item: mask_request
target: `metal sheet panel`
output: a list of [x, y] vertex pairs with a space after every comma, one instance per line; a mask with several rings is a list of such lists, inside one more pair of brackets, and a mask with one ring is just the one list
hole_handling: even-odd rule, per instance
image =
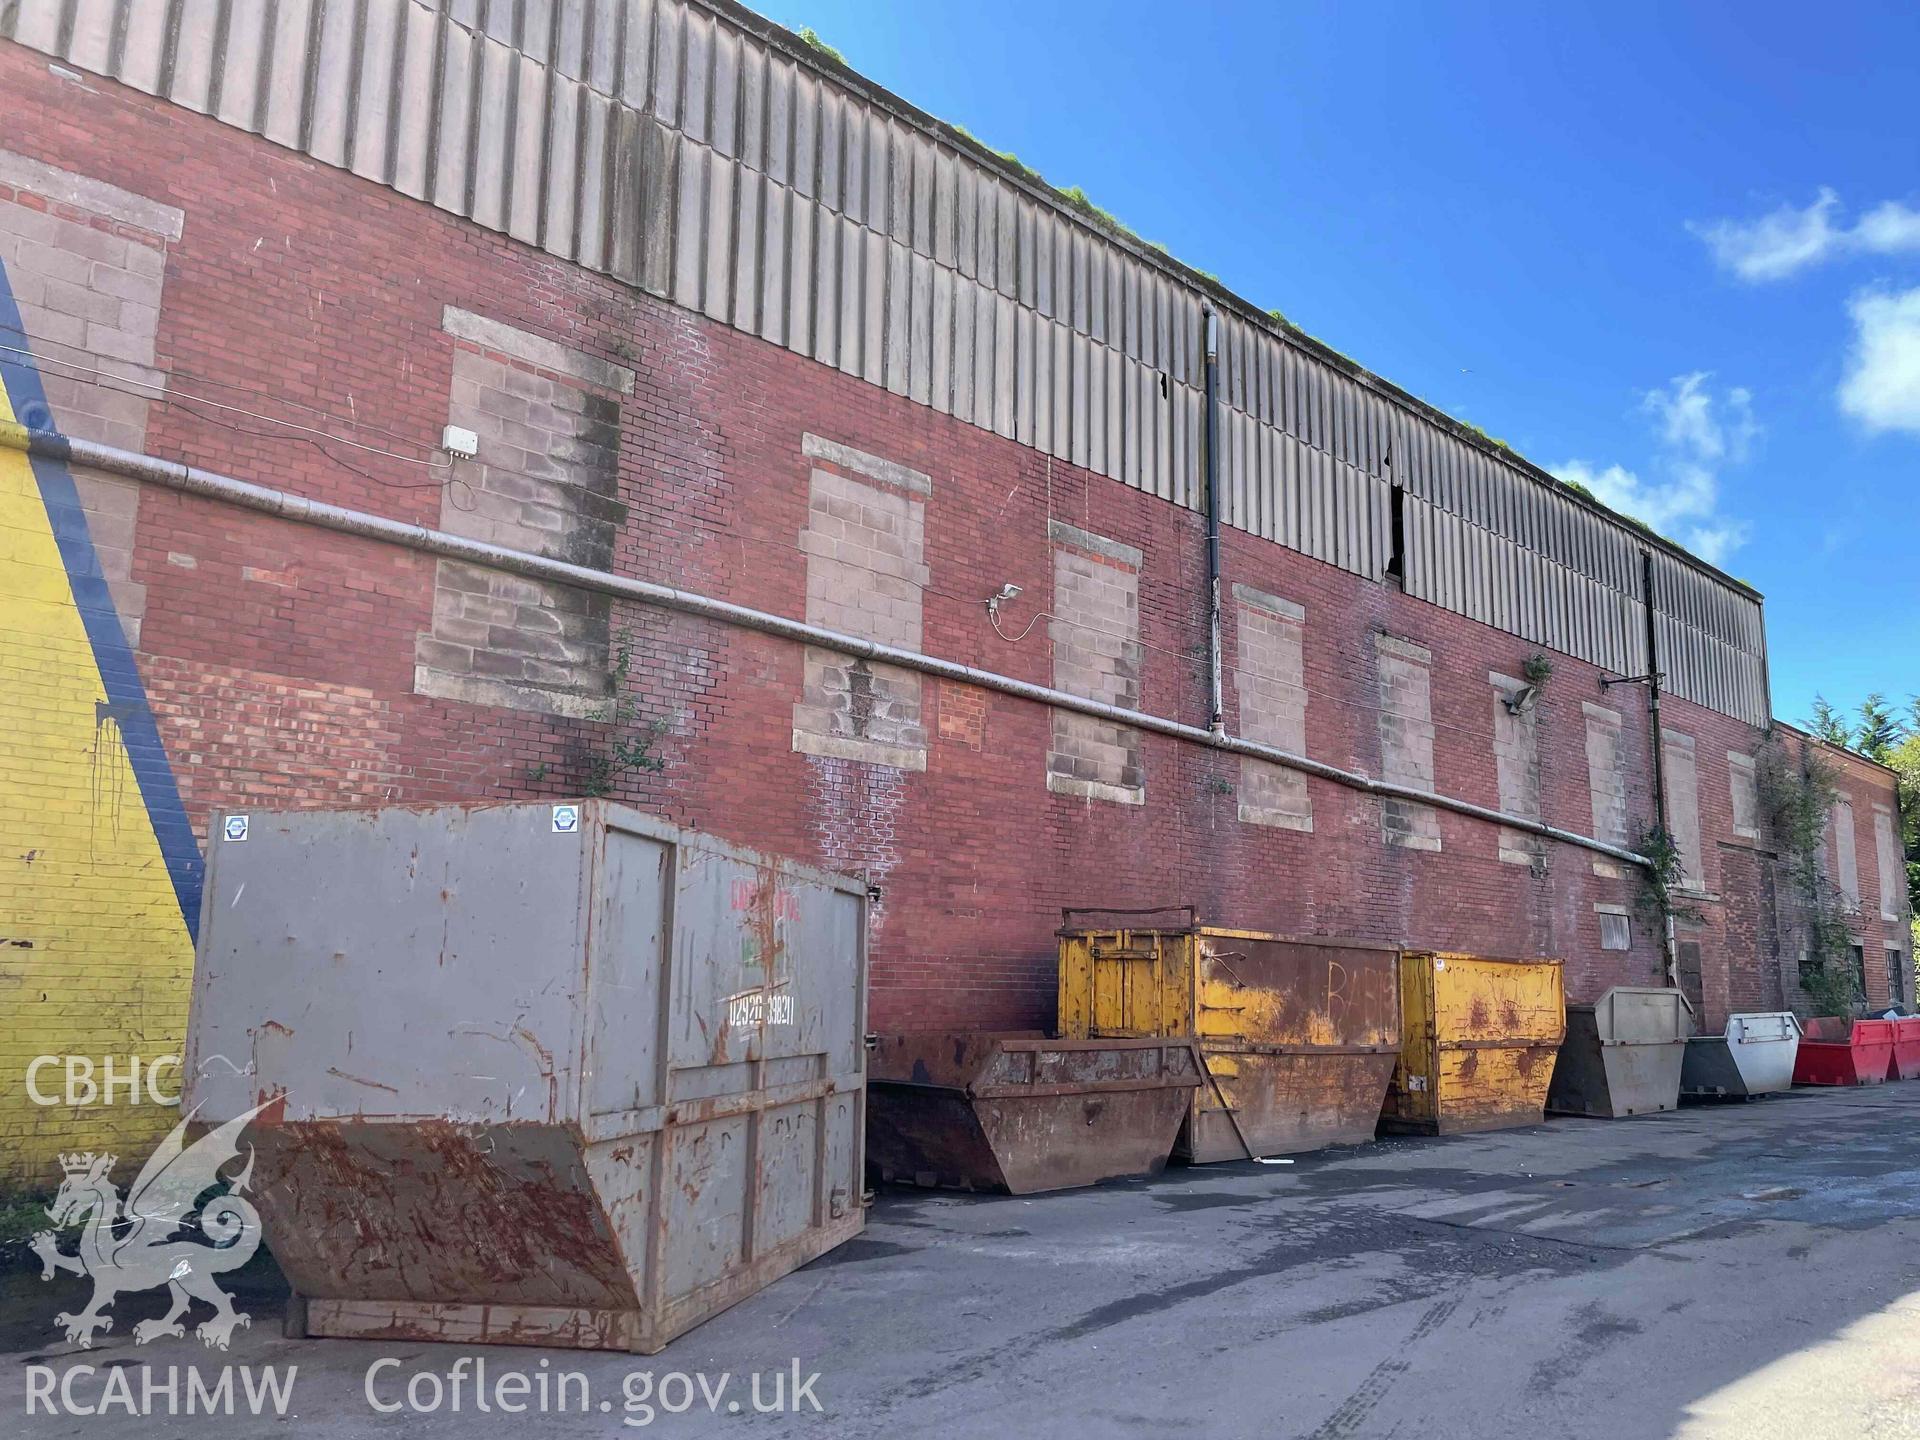
[[1680, 989], [1622, 986], [1609, 989], [1593, 1004], [1568, 1004], [1566, 1035], [1559, 1054], [1547, 1100], [1548, 1111], [1601, 1118], [1619, 1118], [1674, 1109], [1678, 1103], [1682, 1065], [1693, 1022], [1691, 1007]]
[[[1198, 339], [1205, 296], [1174, 275], [984, 165], [966, 151], [692, 0], [564, 0], [480, 5], [461, 0], [282, 0], [268, 8], [209, 0], [24, 0], [0, 11], [0, 30], [19, 42], [219, 118], [624, 279], [736, 327], [1191, 508], [1201, 505]], [[1417, 585], [1459, 611], [1606, 665], [1618, 658], [1619, 600], [1637, 597], [1642, 536], [1435, 424], [1414, 408], [1231, 306], [1222, 318], [1223, 478], [1232, 524], [1371, 577], [1384, 550], [1385, 508], [1358, 478], [1386, 473], [1436, 510], [1427, 532], [1445, 572]], [[1758, 602], [1658, 548], [1658, 609], [1673, 624], [1672, 690], [1757, 724], [1767, 717]], [[1511, 554], [1510, 544], [1547, 556], [1582, 579], [1569, 585]], [[1121, 357], [1138, 357], [1157, 383], [1138, 384]]]
[[1683, 1096], [1744, 1098], [1791, 1089], [1801, 1030], [1799, 1019], [1790, 1011], [1731, 1014], [1721, 1035], [1690, 1037], [1684, 1057], [1681, 1086]]
[[1400, 955], [1401, 1052], [1381, 1115], [1387, 1129], [1434, 1134], [1489, 1130], [1541, 1122], [1557, 1051], [1565, 1035], [1565, 1013], [1561, 961], [1550, 959], [1508, 960], [1449, 953], [1409, 951]]
[[1071, 1040], [990, 1034], [934, 1033], [878, 1036], [869, 1074], [870, 1161], [881, 1178], [899, 1183], [1028, 1194], [1155, 1174], [1165, 1165], [1200, 1078], [1197, 1057], [1190, 1041], [1161, 1039]]
[[1195, 1161], [1233, 1160], [1371, 1138], [1401, 1039], [1395, 951], [1324, 937], [1296, 939], [1198, 925], [1189, 917], [1185, 927], [1129, 912], [1067, 911], [1059, 948], [1059, 1010], [1061, 1033], [1074, 1038], [1197, 1037], [1207, 1076], [1176, 1150]]
[[605, 802], [584, 802], [566, 829], [546, 803], [251, 815], [247, 840], [214, 850], [189, 1029], [187, 1103], [215, 1123], [251, 1116], [261, 1222], [306, 1309], [313, 1333], [571, 1344], [651, 1350], [860, 1229], [866, 891], [860, 883], [761, 856]]
[[172, 70], [166, 92], [167, 98], [186, 108], [204, 113], [211, 109], [221, 28], [221, 0], [176, 0], [171, 20], [178, 40], [172, 48]]

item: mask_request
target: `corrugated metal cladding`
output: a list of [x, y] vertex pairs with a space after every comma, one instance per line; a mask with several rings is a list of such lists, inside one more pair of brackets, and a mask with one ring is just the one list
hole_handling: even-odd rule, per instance
[[[291, 147], [980, 426], [1190, 508], [1200, 505], [1202, 293], [1144, 250], [1117, 242], [880, 98], [782, 48], [752, 16], [696, 0], [24, 0], [0, 7], [0, 34]], [[1385, 571], [1391, 485], [1403, 485], [1408, 590], [1479, 621], [1622, 672], [1644, 667], [1639, 535], [1432, 422], [1416, 408], [1277, 333], [1250, 310], [1221, 316], [1224, 518], [1229, 524], [1373, 579]], [[1663, 667], [1676, 694], [1758, 725], [1768, 718], [1759, 600], [1655, 546]]]

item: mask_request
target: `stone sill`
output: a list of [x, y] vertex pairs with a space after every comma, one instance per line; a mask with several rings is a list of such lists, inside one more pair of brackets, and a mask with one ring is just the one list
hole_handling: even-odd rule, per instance
[[869, 764], [907, 771], [924, 772], [927, 766], [927, 750], [922, 747], [889, 746], [877, 742], [845, 737], [824, 736], [795, 729], [792, 733], [792, 749], [797, 753]]
[[610, 702], [609, 698], [530, 686], [498, 677], [459, 675], [416, 664], [414, 693], [440, 699], [588, 720], [605, 720]]
[[1145, 798], [1144, 787], [1129, 787], [1062, 776], [1049, 772], [1047, 776], [1047, 788], [1053, 793], [1126, 805], [1143, 805]]
[[1240, 822], [1255, 825], [1311, 833], [1315, 827], [1311, 813], [1305, 815], [1276, 809], [1240, 804], [1237, 809], [1237, 818]]
[[1441, 837], [1406, 834], [1386, 833], [1383, 837], [1386, 844], [1399, 848], [1437, 853], [1442, 850]]

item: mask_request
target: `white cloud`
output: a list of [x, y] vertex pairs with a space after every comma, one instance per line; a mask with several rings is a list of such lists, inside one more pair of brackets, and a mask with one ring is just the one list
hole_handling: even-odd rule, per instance
[[1662, 439], [1669, 448], [1703, 462], [1725, 459], [1736, 463], [1744, 459], [1757, 430], [1751, 411], [1751, 395], [1744, 387], [1732, 387], [1717, 402], [1707, 386], [1708, 372], [1695, 372], [1673, 379], [1670, 390], [1655, 389], [1644, 397], [1643, 407], [1660, 421]]
[[1800, 211], [1786, 205], [1754, 221], [1688, 222], [1688, 229], [1706, 243], [1717, 261], [1745, 281], [1758, 282], [1782, 278], [1825, 257], [1834, 246], [1838, 233], [1829, 219], [1839, 202], [1836, 192], [1823, 187], [1812, 204]]
[[1848, 304], [1855, 331], [1853, 345], [1837, 396], [1841, 410], [1871, 431], [1902, 430], [1920, 434], [1920, 287], [1902, 292], [1869, 291], [1856, 295]]
[[1560, 479], [1586, 487], [1599, 501], [1672, 537], [1709, 563], [1720, 565], [1745, 542], [1749, 531], [1745, 523], [1720, 513], [1720, 469], [1745, 460], [1760, 429], [1752, 414], [1750, 393], [1737, 386], [1715, 393], [1707, 372], [1693, 372], [1643, 396], [1642, 411], [1652, 420], [1657, 447], [1645, 475], [1617, 464], [1600, 467], [1575, 459], [1553, 468]]
[[1834, 223], [1840, 202], [1836, 191], [1822, 186], [1812, 203], [1801, 209], [1786, 204], [1756, 219], [1688, 222], [1687, 229], [1703, 241], [1721, 266], [1751, 284], [1781, 279], [1817, 263], [1846, 254], [1859, 253], [1886, 255], [1920, 252], [1920, 213], [1897, 201], [1886, 201], [1861, 215], [1852, 227]]
[[1641, 520], [1664, 533], [1679, 528], [1677, 522], [1711, 513], [1716, 498], [1710, 478], [1695, 467], [1687, 467], [1686, 473], [1662, 482], [1649, 482], [1617, 463], [1598, 470], [1582, 461], [1571, 461], [1555, 468], [1554, 472], [1561, 480], [1582, 485], [1605, 505]]
[[1748, 527], [1743, 523], [1732, 523], [1719, 526], [1694, 528], [1684, 533], [1683, 542], [1687, 549], [1714, 566], [1724, 567], [1732, 553], [1745, 544], [1749, 534]]
[[1853, 233], [1860, 247], [1873, 253], [1886, 254], [1920, 251], [1920, 213], [1896, 202], [1889, 201], [1864, 214], [1856, 226]]

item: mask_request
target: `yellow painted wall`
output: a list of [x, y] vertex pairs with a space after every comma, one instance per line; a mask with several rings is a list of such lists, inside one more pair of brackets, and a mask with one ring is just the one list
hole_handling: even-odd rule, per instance
[[[126, 1101], [86, 1108], [40, 1107], [28, 1098], [25, 1071], [34, 1057], [46, 1053], [128, 1061], [181, 1052], [194, 954], [191, 939], [138, 784], [114, 721], [95, 717], [107, 694], [29, 459], [18, 449], [0, 445], [0, 1187], [52, 1188], [60, 1180], [59, 1151], [108, 1149], [122, 1156], [126, 1175], [179, 1116], [174, 1108]], [[0, 426], [14, 422], [14, 403], [0, 386]], [[42, 1091], [59, 1092], [63, 1077], [51, 1069], [40, 1077]], [[161, 1088], [177, 1094], [177, 1075], [167, 1074]]]

